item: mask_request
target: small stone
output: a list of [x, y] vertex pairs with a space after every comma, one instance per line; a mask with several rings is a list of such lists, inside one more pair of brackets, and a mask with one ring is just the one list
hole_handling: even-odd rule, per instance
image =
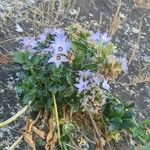
[[69, 11], [71, 15], [75, 15], [79, 12], [75, 9], [72, 9]]
[[141, 31], [139, 29], [133, 28], [133, 33], [139, 33]]
[[89, 16], [92, 17], [93, 17], [93, 14], [89, 13]]

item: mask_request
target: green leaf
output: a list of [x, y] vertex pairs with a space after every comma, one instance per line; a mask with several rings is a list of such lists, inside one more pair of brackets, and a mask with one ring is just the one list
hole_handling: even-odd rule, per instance
[[53, 99], [49, 98], [47, 100], [46, 106], [45, 106], [47, 110], [50, 110], [52, 102], [52, 100]]
[[112, 112], [111, 116], [114, 117], [120, 117], [120, 118], [124, 116], [124, 106], [122, 104], [118, 104], [114, 106], [113, 105]]
[[31, 96], [32, 95], [27, 95], [29, 94], [25, 95], [21, 101], [22, 101], [23, 105], [29, 104], [28, 103], [31, 99], [32, 101]]
[[118, 130], [120, 130], [120, 126], [122, 123], [122, 119], [120, 118], [114, 117], [116, 118], [113, 118], [109, 121], [111, 122], [109, 127], [109, 131]]
[[66, 134], [65, 134], [61, 136], [61, 140], [63, 144], [66, 144], [70, 142], [70, 137]]
[[142, 150], [150, 150], [150, 145], [144, 145], [143, 147], [142, 145]]
[[69, 86], [71, 87], [66, 88], [63, 93], [62, 96], [65, 97], [70, 97], [75, 91], [73, 86]]
[[115, 123], [118, 124], [122, 123], [122, 119], [120, 118], [115, 117], [111, 119], [111, 121], [114, 125]]
[[48, 87], [48, 89], [51, 93], [56, 94], [58, 92], [59, 92], [63, 91], [66, 87], [62, 85], [63, 86], [59, 85], [55, 84], [57, 85], [51, 86], [53, 87]]
[[84, 66], [86, 70], [96, 70], [98, 65], [99, 64], [92, 63], [88, 63], [90, 64], [85, 64]]
[[30, 62], [31, 60], [30, 64], [31, 63], [32, 67], [33, 66], [39, 63], [40, 59], [40, 55], [38, 55], [34, 54], [31, 58]]
[[132, 128], [136, 126], [136, 120], [134, 118], [130, 119], [127, 118], [123, 119], [123, 122], [121, 128], [124, 129]]
[[133, 119], [131, 118], [135, 117], [135, 112], [131, 110], [127, 110], [129, 111], [125, 111], [124, 116], [124, 118]]
[[36, 90], [37, 89], [33, 88], [29, 90], [28, 93], [25, 94], [22, 100], [22, 101], [24, 105], [28, 104], [29, 101], [31, 101], [29, 100], [34, 101], [36, 94]]
[[80, 50], [83, 51], [87, 50], [87, 46], [85, 44], [78, 41], [72, 41], [73, 47], [75, 50], [76, 52], [77, 50], [80, 51]]
[[75, 128], [73, 124], [69, 122], [68, 121], [65, 125], [64, 123], [63, 130], [63, 134], [68, 135], [69, 135], [75, 131]]
[[27, 52], [15, 52], [14, 54], [13, 61], [15, 61], [17, 63], [22, 64], [27, 63], [29, 55], [29, 53]]
[[[80, 108], [80, 99], [77, 98], [76, 95], [73, 95], [73, 97], [75, 97], [75, 100], [74, 100], [74, 98], [70, 99], [69, 101], [66, 100], [66, 102], [71, 107], [72, 112], [77, 112], [79, 109]], [[75, 100], [76, 100], [76, 101]]]
[[144, 120], [144, 125], [150, 125], [150, 120]]
[[23, 88], [22, 86], [16, 86], [15, 89], [17, 93], [22, 93], [24, 89]]
[[29, 70], [30, 68], [31, 67], [27, 64], [23, 64], [25, 65], [22, 65], [22, 68], [25, 70]]

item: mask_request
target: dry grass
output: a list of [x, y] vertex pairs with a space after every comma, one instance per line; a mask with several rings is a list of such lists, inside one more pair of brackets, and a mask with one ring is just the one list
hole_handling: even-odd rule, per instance
[[135, 7], [143, 8], [146, 9], [150, 9], [150, 0], [134, 0]]
[[[25, 9], [25, 4], [29, 3], [27, 4], [29, 5], [33, 5], [33, 3], [29, 0], [12, 0], [14, 1], [10, 0], [1, 0], [0, 3], [0, 19], [1, 19], [5, 22], [3, 23], [7, 23], [7, 19], [14, 18], [14, 20], [18, 22], [18, 21], [22, 21], [20, 20], [21, 18], [19, 17], [23, 17], [22, 16], [23, 9]], [[36, 0], [35, 1], [36, 3]]]
[[138, 53], [140, 42], [142, 31], [141, 32], [142, 27], [142, 23], [143, 19], [142, 17], [139, 25], [139, 32], [137, 40], [133, 49], [132, 48], [132, 53], [130, 58], [128, 62], [128, 65], [130, 65], [131, 61], [135, 58]]
[[[60, 0], [58, 4], [57, 0], [48, 0], [50, 1], [38, 3], [36, 6], [32, 7], [28, 7], [28, 12], [24, 14], [24, 17], [25, 21], [30, 21], [33, 25], [36, 30], [40, 29], [44, 27], [60, 27], [64, 26], [64, 21], [63, 21], [65, 17], [67, 17], [68, 14], [70, 9], [71, 9], [73, 1], [71, 0]], [[77, 18], [79, 14], [79, 12], [78, 12], [76, 17], [74, 18]], [[80, 11], [79, 9], [78, 11]]]
[[[27, 23], [30, 23], [35, 35], [39, 33], [36, 32], [38, 32], [45, 27], [60, 27], [64, 26], [64, 19], [68, 14], [69, 16], [69, 11], [74, 5], [75, 0], [60, 0], [58, 4], [58, 0], [50, 0], [46, 2], [42, 1], [34, 4], [35, 5], [27, 3], [28, 0], [19, 0], [21, 1], [15, 0], [14, 1], [8, 0], [2, 0], [0, 3], [0, 18], [1, 22], [0, 27], [1, 31], [5, 33], [5, 36], [1, 39], [0, 43], [0, 47], [8, 53], [10, 52], [2, 46], [11, 41], [16, 41], [23, 36], [28, 36], [32, 35], [28, 27]], [[12, 27], [15, 30], [17, 24], [19, 24], [23, 30], [23, 32], [22, 33], [16, 32], [12, 34]], [[78, 9], [78, 13], [77, 14], [74, 18], [74, 20], [77, 18], [80, 12], [80, 9]]]
[[1, 64], [6, 65], [11, 63], [11, 57], [8, 55], [0, 54], [0, 65], [3, 65]]
[[119, 15], [121, 8], [121, 0], [118, 0], [117, 5], [116, 12], [114, 16], [110, 21], [110, 26], [108, 31], [111, 36], [113, 36], [118, 29], [118, 27], [119, 27], [121, 23], [121, 19]]
[[127, 83], [128, 86], [132, 85], [137, 86], [138, 84], [145, 83], [149, 83], [150, 81], [150, 64], [146, 63], [148, 64], [144, 64], [144, 68], [142, 65], [140, 66], [138, 75], [135, 75], [130, 81], [128, 85]]

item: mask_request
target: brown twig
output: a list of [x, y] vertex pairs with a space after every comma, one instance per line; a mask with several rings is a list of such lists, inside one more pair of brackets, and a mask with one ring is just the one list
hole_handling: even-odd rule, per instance
[[89, 113], [88, 113], [92, 122], [93, 125], [96, 131], [98, 137], [100, 138], [101, 136], [95, 122], [91, 114]]
[[118, 6], [115, 14], [110, 24], [109, 31], [109, 33], [112, 37], [114, 35], [117, 30], [119, 25], [121, 24], [121, 20], [119, 14], [121, 7], [121, 0], [118, 0]]
[[[14, 150], [15, 149], [17, 145], [19, 145], [22, 139], [23, 139], [23, 135], [21, 135], [13, 144], [10, 148], [10, 150]], [[41, 115], [41, 112], [43, 111], [40, 110], [36, 118], [33, 122], [33, 125], [35, 125], [39, 119]]]
[[141, 38], [141, 34], [142, 32], [141, 31], [143, 18], [142, 17], [139, 25], [139, 32], [137, 40], [135, 44], [135, 46], [133, 50], [132, 51], [131, 57], [130, 58], [128, 62], [128, 64], [129, 66], [132, 60], [133, 60], [135, 56], [138, 52], [140, 40]]
[[19, 144], [23, 138], [23, 135], [21, 135], [13, 144], [9, 149], [10, 150], [14, 150], [15, 149], [18, 144], [19, 146]]

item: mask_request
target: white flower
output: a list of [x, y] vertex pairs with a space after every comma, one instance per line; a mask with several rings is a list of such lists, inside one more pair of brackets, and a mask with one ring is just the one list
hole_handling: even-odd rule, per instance
[[107, 90], [109, 91], [110, 89], [110, 85], [109, 85], [107, 80], [104, 80], [102, 84], [102, 87]]
[[65, 56], [59, 55], [53, 55], [48, 61], [48, 63], [55, 63], [55, 64], [58, 69], [59, 67], [60, 66], [62, 62], [67, 62], [68, 60]]

